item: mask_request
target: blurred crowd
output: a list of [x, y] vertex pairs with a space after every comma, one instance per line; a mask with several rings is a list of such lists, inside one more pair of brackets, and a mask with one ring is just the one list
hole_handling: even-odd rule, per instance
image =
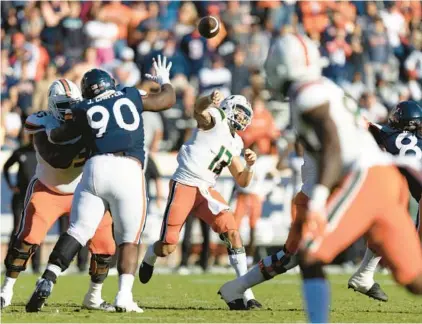
[[[421, 100], [422, 58], [421, 5], [420, 1], [304, 1], [287, 0], [283, 1], [192, 1], [17, 1], [1, 2], [1, 69], [2, 87], [1, 96], [2, 130], [1, 139], [2, 149], [15, 149], [18, 145], [23, 121], [30, 113], [47, 108], [47, 90], [50, 83], [58, 77], [65, 77], [79, 84], [82, 75], [90, 68], [99, 67], [110, 72], [122, 86], [142, 86], [142, 76], [150, 71], [153, 57], [159, 54], [166, 55], [173, 62], [172, 81], [178, 92], [176, 107], [161, 114], [159, 120], [153, 120], [151, 151], [176, 151], [186, 139], [195, 125], [191, 117], [196, 96], [218, 88], [225, 94], [243, 94], [248, 97], [255, 111], [254, 122], [242, 136], [246, 146], [257, 144], [261, 154], [270, 153], [274, 148], [274, 141], [289, 121], [287, 105], [273, 101], [266, 89], [262, 68], [269, 46], [278, 36], [291, 32], [307, 33], [317, 44], [326, 60], [324, 74], [345, 89], [360, 105], [370, 121], [385, 122], [389, 110], [401, 100]], [[208, 41], [200, 36], [196, 27], [199, 18], [209, 14], [218, 17], [222, 23], [220, 34]]]

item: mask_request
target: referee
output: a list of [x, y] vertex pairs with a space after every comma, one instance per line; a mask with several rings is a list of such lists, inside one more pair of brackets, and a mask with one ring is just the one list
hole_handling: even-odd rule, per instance
[[[19, 224], [23, 210], [26, 191], [32, 177], [34, 176], [37, 164], [36, 155], [33, 145], [31, 135], [25, 133], [23, 134], [22, 145], [17, 149], [16, 149], [5, 163], [3, 169], [5, 180], [8, 186], [13, 193], [12, 202], [12, 208], [14, 219], [14, 227], [9, 244], [10, 245], [14, 239], [14, 234]], [[40, 273], [40, 249], [37, 250], [32, 257], [32, 268], [34, 273]], [[18, 169], [15, 184], [12, 184], [9, 169], [17, 163], [18, 165]]]

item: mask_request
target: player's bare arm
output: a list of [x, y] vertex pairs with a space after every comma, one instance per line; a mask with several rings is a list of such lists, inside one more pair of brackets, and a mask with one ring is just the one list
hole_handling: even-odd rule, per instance
[[69, 144], [73, 143], [81, 137], [81, 130], [78, 126], [72, 119], [72, 114], [70, 110], [66, 112], [66, 120], [63, 124], [56, 128], [52, 129], [46, 131], [49, 141], [54, 144]]
[[329, 114], [329, 103], [325, 103], [303, 114], [303, 119], [312, 126], [321, 144], [321, 159], [319, 165], [319, 177], [317, 183], [325, 187], [330, 190], [337, 184], [340, 178], [342, 162], [341, 157], [341, 153], [339, 139], [336, 126]]
[[211, 106], [219, 107], [222, 97], [221, 93], [217, 89], [210, 94], [211, 95], [200, 97], [195, 104], [194, 111], [194, 117], [198, 124], [198, 128], [205, 130], [208, 130], [214, 127], [215, 123], [213, 118], [207, 109]]
[[155, 112], [170, 109], [176, 102], [176, 94], [174, 89], [170, 82], [170, 71], [172, 64], [170, 61], [167, 65], [167, 58], [164, 56], [162, 61], [160, 55], [158, 55], [157, 60], [153, 58], [153, 67], [155, 71], [155, 75], [146, 74], [145, 76], [147, 80], [153, 81], [157, 83], [161, 86], [160, 92], [151, 94], [142, 97], [143, 107], [145, 111], [153, 111]]
[[238, 185], [242, 187], [247, 187], [250, 183], [252, 179], [253, 175], [253, 167], [255, 163], [257, 158], [256, 153], [249, 149], [246, 149], [244, 155], [245, 160], [246, 162], [246, 166], [244, 166], [239, 157], [234, 157], [229, 167], [229, 170]]

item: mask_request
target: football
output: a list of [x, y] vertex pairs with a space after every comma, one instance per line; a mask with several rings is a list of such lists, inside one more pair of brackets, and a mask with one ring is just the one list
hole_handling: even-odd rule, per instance
[[198, 29], [200, 34], [207, 39], [215, 37], [219, 32], [220, 28], [220, 23], [218, 19], [216, 17], [212, 16], [208, 16], [201, 18], [198, 25]]

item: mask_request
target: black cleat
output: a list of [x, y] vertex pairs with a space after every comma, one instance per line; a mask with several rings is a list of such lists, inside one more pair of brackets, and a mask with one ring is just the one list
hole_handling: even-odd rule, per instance
[[263, 307], [262, 304], [255, 299], [251, 299], [247, 301], [246, 308], [249, 310], [257, 309], [261, 309]]
[[141, 283], [145, 284], [148, 283], [152, 276], [153, 275], [154, 267], [150, 265], [145, 262], [142, 262], [139, 268], [139, 278], [141, 282]]
[[2, 310], [5, 306], [6, 302], [4, 298], [2, 297], [0, 297], [0, 305]]
[[381, 302], [386, 302], [388, 301], [388, 297], [384, 291], [382, 289], [378, 283], [374, 283], [370, 289], [366, 292], [363, 292], [356, 289], [356, 288], [349, 284], [348, 287], [348, 288], [365, 295], [376, 300], [383, 301]]
[[45, 302], [50, 295], [52, 291], [54, 285], [52, 281], [43, 278], [38, 281], [36, 288], [29, 301], [26, 305], [26, 312], [39, 312], [42, 308], [44, 306]]
[[[230, 310], [247, 310], [249, 309], [245, 306], [243, 298], [238, 298], [240, 299], [236, 299], [229, 302], [225, 301]], [[224, 299], [220, 291], [218, 291], [218, 293], [224, 301]]]

